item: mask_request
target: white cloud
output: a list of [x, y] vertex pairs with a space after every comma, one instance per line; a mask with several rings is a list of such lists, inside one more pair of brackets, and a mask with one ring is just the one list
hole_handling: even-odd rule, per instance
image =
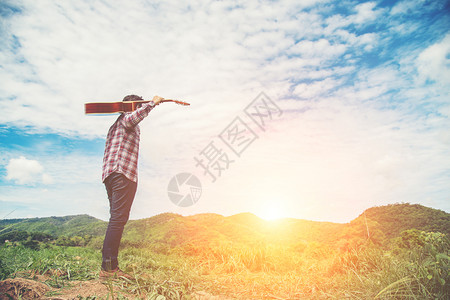
[[289, 49], [289, 54], [300, 55], [304, 58], [308, 59], [315, 58], [321, 58], [317, 62], [317, 66], [323, 61], [333, 59], [343, 54], [346, 50], [346, 46], [342, 44], [331, 45], [329, 41], [325, 39], [321, 39], [317, 41], [312, 41], [304, 40], [306, 41], [301, 41], [294, 46]]
[[366, 24], [373, 21], [380, 15], [381, 11], [379, 10], [374, 10], [376, 3], [374, 2], [365, 2], [367, 3], [363, 3], [356, 6], [355, 9], [357, 13], [354, 17], [353, 23], [354, 22], [360, 24], [366, 23]]
[[17, 158], [10, 158], [6, 161], [7, 179], [15, 182], [16, 184], [7, 183], [7, 188], [3, 189], [0, 198], [3, 205], [11, 211], [17, 209], [11, 217], [26, 217], [30, 214], [35, 217], [41, 217], [55, 215], [89, 214], [104, 220], [108, 219], [109, 205], [105, 189], [101, 181], [101, 169], [102, 157], [73, 153], [64, 153], [39, 156], [39, 161], [16, 156], [17, 150], [6, 154]]
[[446, 86], [450, 85], [450, 34], [447, 34], [441, 41], [434, 44], [430, 46], [426, 49], [418, 56], [416, 64], [419, 73], [419, 77], [421, 80], [425, 80], [429, 79], [437, 82], [441, 84]]
[[[149, 6], [138, 7], [136, 3], [118, 3], [117, 8], [99, 3], [91, 4], [87, 2], [43, 3], [28, 2], [25, 6], [26, 12], [11, 19], [11, 27], [22, 46], [17, 54], [4, 52], [5, 72], [1, 74], [3, 95], [14, 95], [16, 100], [0, 102], [6, 122], [35, 126], [42, 129], [49, 128], [58, 132], [102, 135], [107, 122], [105, 118], [86, 118], [82, 112], [84, 102], [120, 100], [124, 95], [132, 92], [148, 97], [159, 94], [165, 97], [182, 97], [191, 99], [194, 108], [212, 101], [219, 107], [225, 107], [236, 100], [228, 99], [226, 106], [217, 91], [226, 88], [240, 94], [235, 86], [244, 84], [256, 74], [259, 63], [253, 49], [262, 49], [260, 60], [277, 53], [280, 48], [287, 47], [289, 40], [279, 42], [283, 33], [273, 32], [261, 40], [258, 23], [273, 24], [264, 21], [266, 17], [273, 17], [274, 13], [271, 9], [262, 12], [255, 10], [249, 17], [242, 12], [237, 16], [215, 2], [205, 2], [193, 3], [190, 11], [185, 4], [177, 2], [160, 4], [157, 10]], [[16, 64], [17, 56], [26, 58], [22, 64]], [[39, 15], [39, 26], [34, 25]]]
[[325, 78], [327, 79], [306, 84], [304, 83], [297, 85], [294, 90], [294, 94], [302, 98], [307, 99], [314, 99], [318, 96], [326, 96], [330, 90], [334, 89], [339, 85], [339, 81], [329, 78]]
[[384, 13], [383, 9], [376, 9], [376, 2], [367, 2], [358, 5], [354, 7], [355, 14], [351, 14], [347, 16], [343, 16], [339, 14], [329, 16], [324, 23], [328, 26], [323, 30], [327, 34], [331, 34], [335, 31], [344, 28], [348, 26], [353, 25], [360, 27], [366, 26], [374, 22], [378, 17]]
[[42, 183], [46, 185], [51, 184], [54, 182], [52, 177], [50, 175], [43, 173], [42, 176]]
[[[164, 2], [152, 5], [135, 2], [118, 2], [113, 5], [83, 1], [68, 1], [63, 3], [23, 1], [24, 12], [8, 19], [9, 29], [17, 38], [21, 46], [17, 51], [2, 51], [2, 61], [5, 72], [0, 73], [0, 79], [4, 84], [0, 89], [3, 95], [12, 95], [14, 100], [0, 100], [0, 110], [5, 113], [4, 122], [67, 134], [103, 136], [111, 119], [83, 116], [83, 103], [91, 101], [118, 101], [126, 94], [136, 93], [150, 99], [155, 93], [165, 97], [185, 98], [193, 102], [188, 112], [175, 110], [170, 119], [173, 124], [186, 113], [198, 115], [201, 107], [212, 104], [218, 110], [228, 111], [231, 106], [240, 107], [246, 96], [251, 97], [262, 89], [278, 86], [293, 77], [324, 78], [329, 70], [322, 68], [318, 70], [306, 67], [311, 66], [319, 68], [323, 62], [338, 58], [351, 46], [370, 48], [375, 39], [375, 34], [367, 34], [342, 43], [324, 37], [324, 17], [314, 12], [306, 12], [301, 9], [323, 1], [282, 1], [278, 4], [253, 1], [238, 5], [232, 1], [199, 1], [188, 4], [181, 2]], [[375, 8], [372, 2], [356, 6], [355, 13], [349, 17], [345, 24], [355, 23], [373, 18]], [[211, 127], [211, 120], [203, 117], [203, 127]], [[285, 54], [301, 56], [285, 59]], [[23, 63], [16, 63], [21, 58]]]
[[7, 172], [6, 179], [8, 180], [12, 180], [19, 184], [31, 184], [38, 183], [49, 184], [53, 183], [53, 179], [50, 175], [43, 173], [44, 168], [38, 161], [34, 160], [30, 160], [22, 156], [20, 157], [11, 159], [6, 167]]
[[393, 6], [390, 12], [390, 14], [395, 15], [402, 15], [406, 14], [410, 15], [411, 13], [415, 12], [418, 6], [420, 6], [426, 2], [423, 0], [407, 0], [405, 1], [400, 1]]

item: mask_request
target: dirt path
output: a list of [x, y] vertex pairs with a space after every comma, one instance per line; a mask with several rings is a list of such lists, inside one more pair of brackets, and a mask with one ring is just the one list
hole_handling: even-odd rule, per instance
[[[0, 281], [0, 299], [10, 300], [11, 299], [35, 299], [58, 300], [80, 299], [80, 296], [84, 298], [91, 296], [95, 296], [99, 299], [111, 299], [111, 287], [114, 294], [120, 293], [120, 295], [128, 298], [129, 299], [139, 299], [138, 296], [128, 294], [111, 284], [107, 285], [100, 280], [80, 281], [73, 281], [67, 282], [67, 286], [63, 288], [52, 288], [43, 282], [48, 279], [45, 276], [39, 275], [35, 276], [36, 280], [21, 278], [7, 279], [3, 281]], [[196, 292], [191, 295], [193, 299], [200, 300], [231, 300], [232, 298], [221, 296], [215, 296], [202, 291], [203, 292]]]
[[106, 298], [109, 293], [107, 286], [103, 284], [100, 280], [82, 281], [72, 281], [69, 286], [59, 289], [50, 287], [41, 281], [21, 278], [15, 278], [13, 279], [7, 279], [0, 282], [0, 299], [19, 299], [19, 295], [23, 299], [68, 299], [79, 299], [78, 296], [86, 297], [91, 296], [103, 297]]

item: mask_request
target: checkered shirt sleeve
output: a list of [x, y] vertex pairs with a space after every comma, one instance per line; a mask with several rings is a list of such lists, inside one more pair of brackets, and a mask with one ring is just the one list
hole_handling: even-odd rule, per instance
[[149, 103], [145, 104], [140, 108], [130, 113], [121, 114], [116, 121], [110, 128], [107, 135], [103, 160], [103, 164], [102, 181], [104, 182], [109, 175], [114, 172], [121, 173], [131, 180], [137, 183], [138, 173], [137, 175], [140, 134], [140, 129], [138, 124], [148, 115], [155, 105], [152, 100]]

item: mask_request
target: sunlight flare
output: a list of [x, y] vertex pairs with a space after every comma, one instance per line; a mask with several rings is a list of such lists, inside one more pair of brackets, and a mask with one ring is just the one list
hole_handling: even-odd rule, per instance
[[286, 216], [283, 208], [281, 203], [277, 201], [277, 203], [264, 203], [256, 213], [257, 215], [265, 220], [270, 221], [280, 219]]

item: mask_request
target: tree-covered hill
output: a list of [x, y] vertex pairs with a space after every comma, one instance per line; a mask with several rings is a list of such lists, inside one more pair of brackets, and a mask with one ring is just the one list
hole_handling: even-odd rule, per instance
[[[416, 229], [428, 232], [440, 232], [450, 236], [450, 214], [441, 210], [434, 209], [417, 204], [401, 203], [403, 204], [394, 204], [369, 208], [365, 212], [365, 217], [379, 224], [379, 229], [385, 234], [387, 238], [391, 238], [399, 236], [402, 231], [410, 229]], [[357, 218], [358, 219], [364, 218], [364, 213]]]
[[[198, 247], [208, 247], [214, 245], [234, 243], [253, 245], [264, 243], [275, 244], [294, 245], [307, 242], [316, 242], [341, 247], [357, 244], [370, 238], [376, 244], [383, 244], [390, 239], [400, 236], [401, 232], [410, 229], [439, 232], [450, 235], [450, 214], [443, 211], [425, 207], [421, 205], [403, 204], [393, 204], [368, 209], [356, 219], [346, 224], [312, 221], [289, 218], [272, 221], [266, 221], [250, 213], [243, 213], [227, 217], [212, 213], [187, 216], [171, 213], [164, 213], [145, 219], [129, 221], [125, 229], [123, 239], [124, 243], [146, 246], [157, 245], [165, 249], [194, 245]], [[84, 214], [75, 216], [0, 220], [0, 235], [14, 231], [40, 232], [57, 236], [97, 236], [99, 244], [108, 223]]]
[[169, 213], [165, 213], [146, 219], [130, 221], [124, 231], [124, 239], [136, 245], [141, 244], [164, 244], [170, 248], [192, 245], [199, 247], [206, 247], [234, 243], [253, 245], [264, 243], [277, 244], [296, 244], [300, 242], [312, 241], [326, 243], [333, 239], [338, 232], [343, 228], [343, 224], [310, 221], [294, 219], [283, 219], [275, 221], [266, 221], [250, 213], [244, 213], [226, 217], [216, 214], [200, 214], [184, 217], [180, 215]]
[[88, 215], [72, 215], [74, 216], [54, 217], [18, 219], [10, 219], [0, 220], [0, 234], [2, 234], [13, 231], [40, 232], [56, 236], [67, 236], [102, 235], [105, 231], [107, 223]]

